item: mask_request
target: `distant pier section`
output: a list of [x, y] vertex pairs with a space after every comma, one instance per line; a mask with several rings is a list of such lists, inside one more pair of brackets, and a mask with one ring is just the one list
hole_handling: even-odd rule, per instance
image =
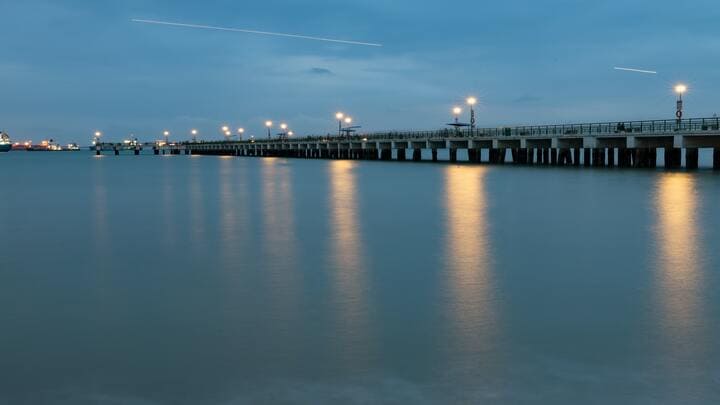
[[[143, 147], [153, 149], [154, 154], [180, 154], [299, 158], [310, 159], [343, 159], [399, 161], [439, 161], [440, 150], [449, 162], [458, 162], [458, 151], [463, 150], [467, 161], [474, 163], [601, 167], [654, 168], [658, 162], [658, 151], [662, 149], [664, 166], [672, 169], [684, 167], [688, 169], [698, 169], [699, 150], [704, 148], [713, 149], [713, 169], [720, 170], [720, 118], [668, 120], [513, 127], [484, 129], [448, 129], [432, 131], [385, 132], [347, 136], [312, 136], [293, 138], [253, 140], [186, 142], [162, 145], [150, 143], [134, 146], [130, 152], [139, 154]], [[117, 155], [125, 151], [121, 144], [97, 144], [94, 148], [98, 154], [109, 151]]]

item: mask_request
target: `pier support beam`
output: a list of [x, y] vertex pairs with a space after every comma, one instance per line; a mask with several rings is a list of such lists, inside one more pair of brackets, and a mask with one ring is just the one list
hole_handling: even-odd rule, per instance
[[681, 149], [677, 148], [665, 148], [665, 168], [672, 169], [678, 169], [681, 165]]
[[713, 151], [713, 169], [716, 170], [720, 170], [720, 148], [714, 148]]
[[400, 161], [405, 161], [406, 159], [406, 149], [402, 148], [397, 150], [397, 160]]
[[457, 149], [455, 148], [450, 148], [449, 151], [449, 158], [450, 162], [454, 163], [457, 162]]
[[591, 149], [589, 148], [584, 148], [583, 152], [583, 165], [586, 167], [590, 167], [591, 165]]
[[690, 170], [693, 170], [698, 169], [699, 164], [699, 153], [698, 148], [687, 148], [686, 151], [686, 168]]
[[558, 150], [555, 148], [551, 148], [551, 165], [556, 166], [558, 163]]
[[422, 150], [417, 148], [413, 149], [413, 156], [412, 160], [417, 162], [422, 160]]
[[607, 166], [610, 167], [614, 167], [616, 158], [615, 160], [616, 149], [614, 148], [608, 148], [607, 151], [608, 152], [607, 159]]
[[473, 163], [477, 162], [477, 149], [473, 149], [471, 148], [469, 149], [468, 150], [468, 161]]
[[550, 156], [549, 149], [545, 148], [543, 148], [542, 151], [543, 161], [543, 165], [550, 165]]
[[520, 164], [527, 164], [528, 156], [527, 149], [522, 148], [518, 149], [518, 151], [517, 156], [519, 165]]
[[436, 148], [431, 149], [432, 159], [433, 162], [437, 162], [438, 160], [438, 153]]

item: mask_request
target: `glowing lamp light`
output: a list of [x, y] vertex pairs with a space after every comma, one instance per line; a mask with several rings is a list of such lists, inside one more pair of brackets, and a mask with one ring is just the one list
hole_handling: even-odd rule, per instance
[[466, 101], [468, 105], [472, 106], [476, 104], [477, 103], [477, 99], [474, 97], [468, 97]]
[[280, 126], [280, 127], [282, 130], [286, 130], [288, 128], [287, 124], [283, 123]]
[[351, 124], [353, 120], [352, 119], [351, 117], [346, 117], [344, 121], [347, 124]]
[[243, 134], [245, 132], [244, 128], [238, 128], [238, 132], [239, 134]]
[[459, 107], [454, 107], [453, 110], [452, 109], [454, 115], [460, 115], [462, 113], [462, 109]]
[[94, 135], [97, 137], [103, 136], [102, 135], [102, 133], [100, 131], [96, 131]]
[[166, 130], [166, 131], [163, 132], [163, 135], [167, 137], [168, 136], [170, 135], [170, 132]]
[[687, 86], [683, 84], [679, 84], [675, 86], [675, 92], [681, 95], [687, 92]]
[[266, 121], [265, 124], [265, 126], [269, 128], [272, 127], [273, 123], [272, 121]]
[[339, 112], [335, 114], [336, 118], [336, 119], [341, 120], [344, 118], [344, 113], [340, 112]]
[[225, 125], [226, 126], [222, 126], [221, 130], [224, 132], [230, 131], [229, 130], [229, 126]]
[[288, 136], [293, 136], [294, 134], [294, 132], [293, 131], [289, 131], [288, 134]]

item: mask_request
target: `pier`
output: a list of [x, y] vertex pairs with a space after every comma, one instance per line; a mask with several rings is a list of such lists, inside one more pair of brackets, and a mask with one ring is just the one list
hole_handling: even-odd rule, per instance
[[[657, 168], [659, 150], [663, 154], [664, 167], [672, 169], [697, 169], [700, 149], [712, 149], [714, 169], [720, 170], [720, 118], [665, 120], [489, 128], [480, 129], [392, 132], [383, 132], [349, 136], [311, 136], [286, 139], [269, 139], [259, 140], [184, 142], [160, 147], [156, 144], [145, 144], [154, 149], [154, 154], [177, 154], [276, 157], [315, 159], [347, 159], [397, 161], [439, 161], [439, 151], [448, 156], [448, 162], [458, 162], [458, 151], [465, 151], [468, 162], [498, 164], [510, 163], [523, 165], [646, 168]], [[96, 148], [98, 154], [110, 147], [103, 145]], [[115, 155], [121, 151], [114, 147]]]

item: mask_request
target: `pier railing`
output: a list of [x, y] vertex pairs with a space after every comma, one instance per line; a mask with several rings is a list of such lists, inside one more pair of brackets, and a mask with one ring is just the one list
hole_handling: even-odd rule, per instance
[[[665, 134], [673, 132], [699, 132], [720, 131], [720, 117], [698, 118], [678, 120], [653, 120], [551, 125], [464, 129], [443, 129], [427, 131], [396, 131], [378, 132], [348, 136], [333, 136], [335, 135], [297, 137], [283, 142], [317, 142], [349, 140], [353, 141], [374, 140], [421, 140], [445, 138], [520, 137], [567, 136], [619, 136]], [[260, 139], [252, 141], [248, 140], [239, 142], [246, 143], [255, 142], [259, 143], [278, 142], [277, 139]], [[234, 144], [239, 141], [213, 141], [212, 143]]]

